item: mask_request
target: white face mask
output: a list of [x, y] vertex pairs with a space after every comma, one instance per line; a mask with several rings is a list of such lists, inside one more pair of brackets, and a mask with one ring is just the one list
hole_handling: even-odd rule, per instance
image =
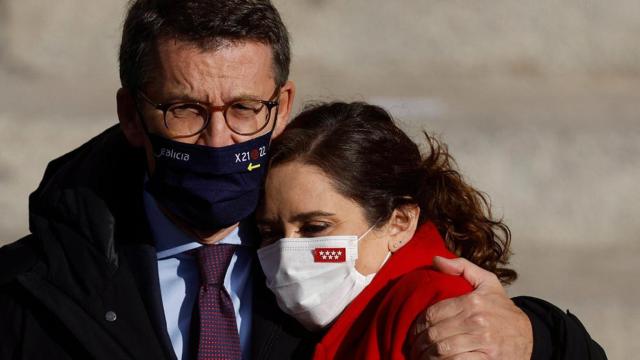
[[368, 234], [374, 228], [372, 227], [359, 238], [355, 236], [332, 236], [308, 238], [285, 238], [258, 250], [258, 256], [267, 280], [267, 285], [275, 294], [279, 305], [282, 310], [295, 318], [309, 330], [321, 329], [331, 323], [346, 307], [371, 281], [376, 274], [362, 275], [355, 268], [355, 262], [358, 257], [358, 241]]

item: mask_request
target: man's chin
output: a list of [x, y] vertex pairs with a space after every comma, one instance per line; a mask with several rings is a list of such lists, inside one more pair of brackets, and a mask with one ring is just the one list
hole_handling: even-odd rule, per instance
[[228, 227], [217, 230], [205, 231], [195, 230], [196, 238], [198, 242], [205, 245], [209, 245], [214, 244], [218, 242], [228, 236], [234, 229], [238, 227], [239, 223], [236, 223]]
[[238, 227], [239, 222], [223, 228], [202, 230], [203, 229], [197, 229], [169, 211], [169, 210], [161, 206], [161, 209], [166, 216], [178, 227], [184, 232], [192, 237], [201, 244], [208, 245], [215, 244], [230, 234], [234, 229]]

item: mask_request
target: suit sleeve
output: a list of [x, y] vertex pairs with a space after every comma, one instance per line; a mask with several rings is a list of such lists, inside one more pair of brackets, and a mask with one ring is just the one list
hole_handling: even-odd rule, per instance
[[590, 336], [585, 328], [576, 316], [567, 311], [566, 313], [552, 304], [540, 299], [524, 296], [512, 298], [516, 305], [528, 315], [532, 325], [534, 342], [533, 347], [532, 360], [548, 360], [552, 359], [571, 360], [575, 359], [586, 360], [607, 360], [604, 350]]

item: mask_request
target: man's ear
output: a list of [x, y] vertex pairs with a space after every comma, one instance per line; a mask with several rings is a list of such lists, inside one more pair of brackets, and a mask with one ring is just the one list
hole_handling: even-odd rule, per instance
[[415, 233], [417, 226], [420, 213], [420, 209], [418, 205], [414, 204], [407, 204], [395, 209], [386, 225], [387, 229], [388, 245], [388, 250], [393, 253], [409, 242]]
[[277, 122], [272, 137], [275, 137], [281, 134], [288, 123], [290, 114], [291, 114], [293, 105], [293, 101], [295, 96], [295, 84], [291, 81], [287, 81], [280, 89], [278, 112]]
[[141, 147], [144, 145], [145, 137], [145, 133], [140, 122], [141, 120], [136, 109], [136, 105], [133, 93], [129, 89], [121, 88], [117, 92], [116, 98], [117, 104], [117, 112], [121, 128], [129, 143], [135, 147]]

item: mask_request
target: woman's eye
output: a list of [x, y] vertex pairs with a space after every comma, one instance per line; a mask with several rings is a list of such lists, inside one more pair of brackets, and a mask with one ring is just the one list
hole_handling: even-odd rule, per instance
[[274, 230], [274, 229], [262, 227], [259, 227], [259, 230], [261, 238], [261, 246], [266, 246], [276, 242], [277, 241], [284, 236], [283, 235], [280, 231], [278, 231]]
[[299, 229], [299, 231], [302, 236], [311, 237], [320, 236], [322, 232], [324, 232], [329, 226], [329, 224], [323, 223], [316, 223], [312, 224], [303, 224]]

